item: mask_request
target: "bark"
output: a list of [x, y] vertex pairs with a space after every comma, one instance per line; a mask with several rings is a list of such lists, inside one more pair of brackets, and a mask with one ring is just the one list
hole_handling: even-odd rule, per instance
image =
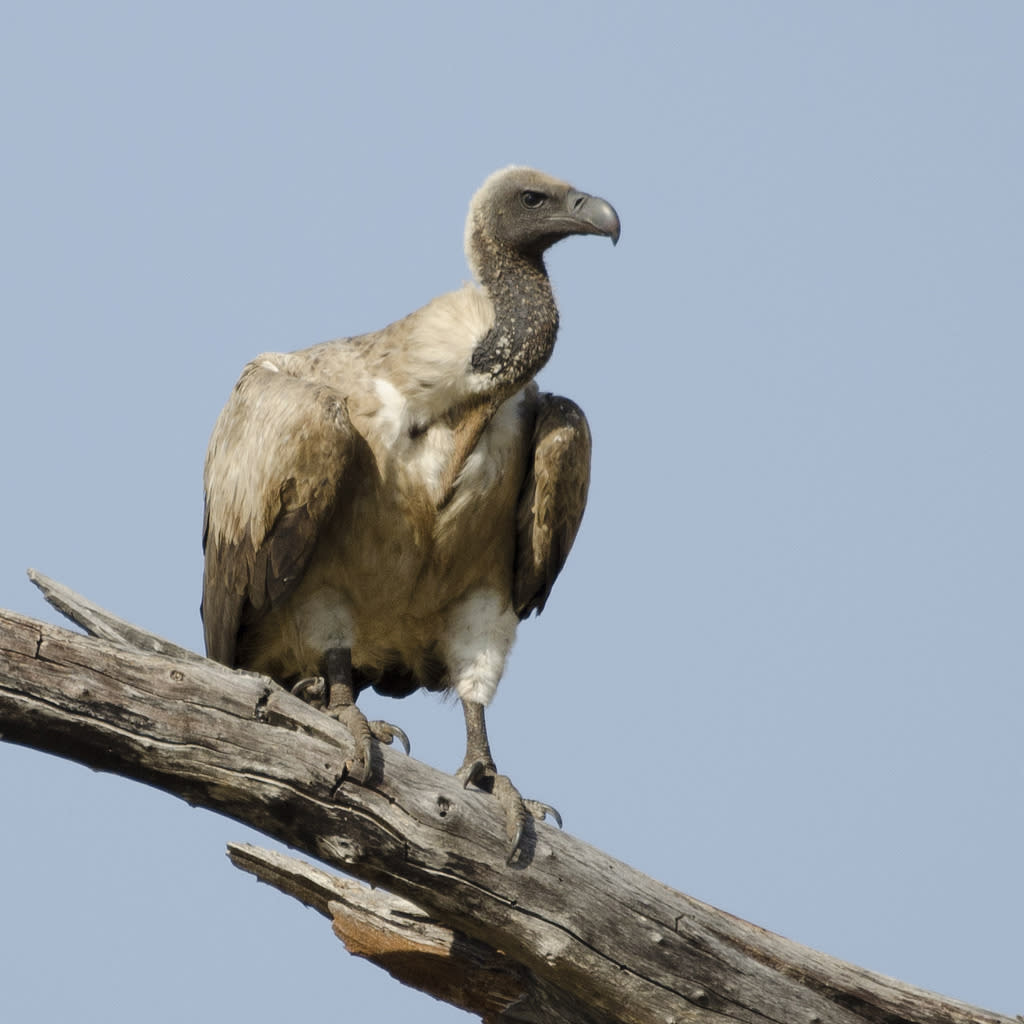
[[374, 961], [401, 980], [491, 1021], [646, 1022], [801, 1022], [825, 1024], [1014, 1024], [1010, 1019], [902, 984], [794, 943], [682, 894], [554, 828], [539, 823], [527, 836], [519, 863], [506, 866], [504, 816], [494, 800], [399, 752], [376, 746], [370, 782], [359, 786], [343, 774], [353, 743], [343, 726], [259, 675], [227, 669], [124, 622], [50, 580], [32, 575], [52, 603], [93, 635], [87, 637], [9, 612], [0, 612], [0, 733], [5, 739], [144, 782], [245, 823], [381, 890], [368, 889], [291, 858], [233, 845], [232, 862], [327, 915], [349, 950]]

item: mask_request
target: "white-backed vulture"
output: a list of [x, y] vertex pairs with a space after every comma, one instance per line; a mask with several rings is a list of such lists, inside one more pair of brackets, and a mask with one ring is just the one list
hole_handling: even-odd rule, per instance
[[464, 706], [468, 746], [459, 777], [499, 796], [505, 809], [514, 858], [528, 812], [541, 819], [550, 806], [526, 800], [496, 771], [485, 730], [484, 709], [495, 693], [519, 620], [542, 610], [574, 540], [584, 511], [590, 471], [590, 432], [582, 411], [568, 399], [540, 393], [533, 379], [552, 354], [559, 317], [543, 258], [549, 246], [570, 235], [595, 234], [619, 240], [619, 219], [610, 204], [535, 170], [513, 166], [490, 176], [471, 201], [465, 236], [466, 256], [478, 283], [447, 294], [380, 331], [291, 352], [262, 354], [247, 365], [214, 428], [205, 465], [203, 618], [207, 653], [227, 665], [260, 671], [322, 703], [352, 730], [358, 754], [345, 765], [348, 776], [365, 783], [370, 771], [370, 738], [408, 741], [397, 727], [367, 720], [354, 702], [365, 687], [401, 697], [419, 688], [454, 690]]

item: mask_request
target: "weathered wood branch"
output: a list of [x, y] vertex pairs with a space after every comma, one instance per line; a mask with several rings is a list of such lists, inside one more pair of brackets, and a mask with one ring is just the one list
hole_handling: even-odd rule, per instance
[[229, 844], [231, 862], [331, 919], [334, 931], [349, 952], [376, 963], [401, 982], [482, 1017], [486, 1021], [579, 1021], [579, 1012], [570, 1006], [565, 1013], [563, 992], [545, 984], [502, 953], [438, 923], [417, 905], [394, 895], [331, 874], [298, 859], [245, 844]]
[[415, 905], [361, 892], [311, 866], [233, 847], [234, 862], [332, 917], [337, 932], [354, 952], [371, 957], [402, 980], [496, 1021], [636, 1022], [821, 1022], [825, 1024], [1014, 1024], [1009, 1019], [887, 979], [799, 945], [674, 891], [568, 835], [541, 824], [528, 836], [521, 864], [505, 866], [503, 816], [489, 796], [461, 788], [455, 779], [390, 749], [376, 748], [371, 783], [362, 787], [345, 778], [342, 765], [353, 749], [346, 729], [261, 676], [229, 670], [131, 626], [42, 577], [33, 577], [57, 607], [100, 638], [84, 636], [9, 612], [0, 612], [0, 731], [5, 739], [142, 781], [238, 820]]

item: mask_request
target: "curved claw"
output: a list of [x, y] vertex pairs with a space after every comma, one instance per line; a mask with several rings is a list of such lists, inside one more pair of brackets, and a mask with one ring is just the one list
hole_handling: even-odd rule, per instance
[[505, 860], [508, 867], [514, 864], [520, 851], [527, 821], [528, 807], [518, 790], [506, 775], [493, 774], [493, 794], [505, 810], [506, 822], [506, 832], [510, 841]]
[[291, 692], [308, 704], [323, 703], [325, 692], [325, 679], [321, 676], [312, 676], [297, 681], [291, 688]]
[[514, 835], [511, 840], [505, 860], [506, 866], [511, 867], [516, 862], [523, 836], [525, 824], [525, 820], [519, 823]]
[[465, 764], [456, 771], [456, 776], [463, 784], [463, 789], [467, 788], [472, 784], [476, 784], [481, 777], [483, 775], [489, 771], [493, 773], [493, 766], [480, 759], [478, 759], [468, 764]]
[[353, 758], [345, 761], [343, 766], [344, 770], [343, 777], [348, 778], [360, 785], [365, 785], [370, 776], [370, 769], [367, 761], [357, 758]]
[[378, 741], [390, 745], [397, 738], [408, 756], [411, 751], [410, 742], [406, 733], [399, 727], [381, 720], [376, 720], [369, 723], [371, 732]]
[[550, 805], [536, 800], [523, 798], [523, 803], [527, 811], [538, 821], [544, 821], [546, 817], [550, 816], [557, 824], [560, 829], [564, 828], [562, 818], [557, 809]]

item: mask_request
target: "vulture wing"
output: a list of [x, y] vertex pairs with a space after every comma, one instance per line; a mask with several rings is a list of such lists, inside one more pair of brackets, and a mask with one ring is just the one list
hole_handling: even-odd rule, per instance
[[325, 384], [312, 382], [283, 371], [267, 356], [248, 364], [214, 429], [206, 461], [203, 545], [205, 555], [202, 612], [208, 656], [234, 667], [240, 630], [290, 593], [302, 578], [322, 527], [332, 513], [346, 466], [351, 461], [354, 436], [343, 393]]
[[538, 399], [532, 449], [533, 457], [519, 499], [517, 519], [517, 546], [514, 586], [515, 609], [520, 619], [526, 619], [533, 611], [542, 612], [555, 580], [566, 560], [582, 520], [590, 480], [591, 436], [585, 416], [576, 404], [565, 398], [543, 393]]

